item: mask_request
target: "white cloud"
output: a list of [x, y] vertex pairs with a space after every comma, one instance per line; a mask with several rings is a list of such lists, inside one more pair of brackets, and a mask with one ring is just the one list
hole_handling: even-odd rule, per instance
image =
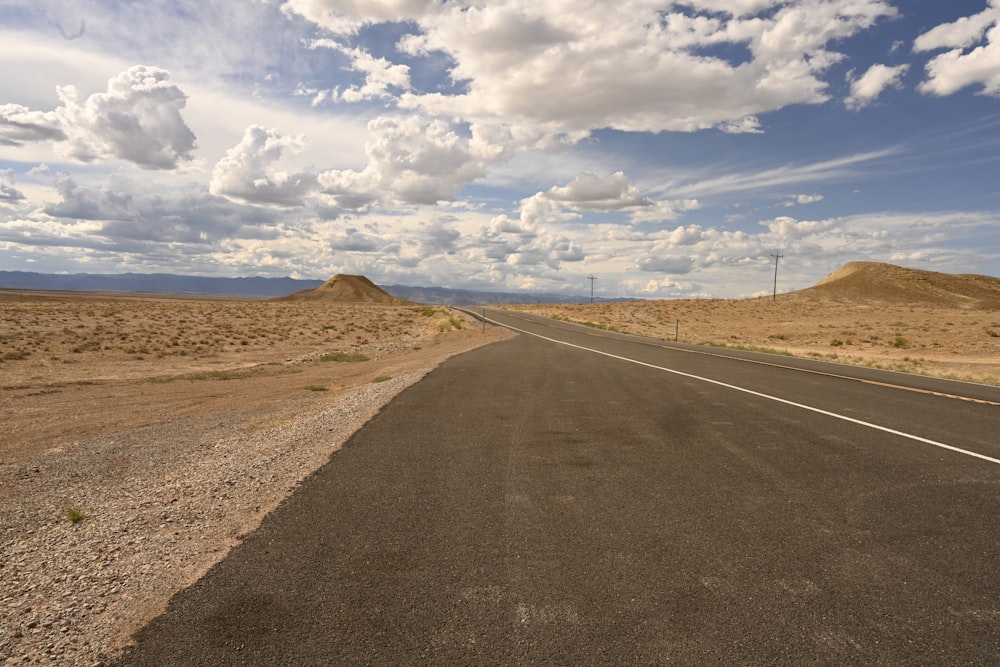
[[914, 50], [920, 52], [944, 49], [949, 50], [931, 59], [926, 66], [927, 79], [919, 86], [921, 92], [940, 96], [949, 95], [969, 86], [981, 85], [983, 94], [1000, 96], [1000, 1], [990, 0], [988, 8], [979, 13], [937, 26], [918, 37], [914, 43]]
[[723, 132], [731, 134], [760, 134], [764, 132], [760, 127], [759, 119], [755, 116], [747, 116], [733, 121], [727, 121], [720, 124], [719, 127]]
[[569, 185], [551, 187], [545, 195], [551, 201], [560, 203], [565, 206], [582, 210], [601, 211], [619, 210], [629, 208], [650, 206], [653, 202], [641, 196], [637, 188], [629, 184], [623, 172], [619, 171], [603, 178], [591, 173], [579, 174]]
[[960, 18], [953, 22], [938, 25], [917, 37], [914, 42], [914, 50], [919, 52], [935, 50], [945, 48], [967, 48], [975, 45], [981, 41], [985, 32], [997, 21], [1000, 14], [1000, 5], [994, 0], [990, 0], [986, 9], [977, 14]]
[[13, 169], [0, 170], [0, 203], [7, 202], [17, 202], [25, 199], [24, 194], [15, 187], [15, 173]]
[[520, 220], [530, 226], [555, 222], [576, 220], [581, 217], [580, 212], [597, 212], [628, 211], [631, 223], [662, 222], [677, 219], [683, 212], [699, 209], [700, 203], [695, 199], [668, 201], [654, 201], [641, 195], [638, 189], [629, 183], [623, 172], [619, 171], [602, 178], [592, 173], [578, 174], [567, 186], [554, 186], [520, 201]]
[[[398, 92], [410, 89], [409, 66], [401, 64], [394, 64], [387, 59], [373, 57], [370, 53], [358, 48], [348, 48], [333, 40], [327, 39], [319, 39], [310, 42], [310, 48], [329, 48], [340, 52], [349, 57], [352, 69], [365, 75], [365, 83], [360, 86], [350, 86], [343, 90], [335, 90], [328, 96], [334, 101], [357, 102], [379, 98], [393, 97], [390, 88]], [[311, 91], [317, 93], [311, 105], [316, 106], [324, 101], [326, 95], [325, 91]]]
[[[819, 103], [827, 99], [824, 71], [843, 57], [828, 45], [872, 26], [877, 20], [897, 14], [887, 0], [806, 0], [792, 4], [777, 0], [748, 0], [735, 4], [709, 1], [684, 3], [703, 13], [693, 17], [652, 0], [625, 0], [611, 12], [604, 3], [567, 3], [563, 0], [507, 0], [488, 4], [409, 1], [404, 0], [363, 3], [346, 0], [291, 0], [284, 7], [338, 33], [351, 34], [370, 22], [411, 21], [419, 31], [403, 38], [397, 48], [413, 57], [440, 53], [452, 60], [451, 79], [464, 90], [456, 94], [409, 92], [399, 98], [403, 107], [477, 123], [505, 123], [524, 132], [577, 139], [600, 127], [631, 131], [691, 131], [718, 126], [728, 132], [761, 132], [756, 115], [791, 105]], [[722, 45], [747, 49], [747, 62], [733, 62], [706, 54], [704, 49]]]
[[[214, 63], [225, 75], [200, 67], [170, 69], [170, 80], [188, 95], [182, 118], [197, 138], [194, 161], [182, 163], [184, 172], [210, 168], [241, 140], [246, 126], [255, 125], [293, 129], [311, 140], [301, 153], [283, 158], [292, 169], [304, 169], [310, 164], [338, 164], [341, 168], [363, 166], [367, 116], [356, 107], [348, 113], [327, 109], [317, 113], [302, 109], [297, 100], [256, 95], [241, 85], [246, 77], [232, 81], [236, 65], [264, 59], [269, 47], [257, 41], [258, 36], [268, 44], [286, 31], [287, 27], [270, 25], [264, 34], [248, 32], [239, 40], [248, 53], [228, 53], [238, 63]], [[96, 42], [99, 22], [88, 15], [88, 38], [66, 43], [47, 23], [47, 33], [0, 31], [0, 103], [15, 104], [45, 120], [41, 128], [58, 130], [54, 111], [32, 111], [39, 109], [54, 109], [61, 104], [56, 93], [57, 85], [72, 84], [83, 95], [107, 90], [108, 80], [139, 62], [134, 52], [136, 32], [128, 34], [128, 46], [112, 39], [108, 44]], [[133, 16], [129, 20], [158, 20], [157, 35], [174, 40], [169, 53], [179, 57], [184, 50], [218, 44], [220, 36], [192, 39], [189, 31], [218, 30], [218, 23], [210, 22], [182, 26], [189, 33], [178, 35], [172, 32], [183, 28], [172, 23], [178, 17], [171, 11], [167, 17], [151, 9], [151, 15]], [[57, 153], [57, 143], [32, 141], [5, 151], [6, 158], [22, 162], [64, 162], [65, 156]], [[203, 11], [207, 3], [193, 3], [186, 8], [192, 11]], [[11, 128], [0, 121], [0, 143]], [[225, 3], [224, 13], [248, 3]], [[100, 53], [84, 50], [88, 47], [113, 49]], [[276, 65], [273, 48], [267, 66]], [[296, 66], [305, 65], [305, 58], [295, 57]], [[118, 28], [126, 32], [128, 22]], [[150, 61], [162, 63], [162, 57]]]
[[27, 142], [48, 141], [61, 141], [66, 139], [66, 135], [60, 127], [57, 115], [52, 112], [33, 111], [21, 105], [15, 104], [0, 105], [0, 145], [18, 147]]
[[688, 256], [678, 255], [662, 255], [655, 254], [639, 257], [636, 262], [636, 268], [641, 271], [667, 274], [672, 276], [688, 274], [695, 268], [695, 263], [694, 259]]
[[105, 246], [133, 247], [137, 244], [183, 243], [210, 247], [225, 238], [273, 238], [277, 234], [275, 226], [280, 219], [277, 211], [241, 205], [207, 193], [202, 189], [189, 186], [178, 188], [157, 188], [156, 193], [149, 193], [147, 185], [122, 176], [111, 177], [99, 187], [82, 187], [69, 174], [61, 173], [52, 181], [59, 199], [45, 204], [42, 211], [45, 216], [62, 220], [66, 224], [73, 225], [83, 221], [94, 221], [98, 226], [91, 232]]
[[281, 7], [284, 11], [301, 15], [335, 34], [354, 34], [363, 26], [367, 24], [416, 20], [434, 11], [439, 3], [434, 0], [289, 0]]
[[363, 232], [354, 227], [350, 227], [345, 230], [343, 234], [339, 234], [330, 240], [329, 244], [331, 249], [340, 251], [355, 252], [379, 252], [389, 243], [376, 235]]
[[845, 104], [849, 109], [858, 110], [874, 102], [887, 87], [897, 88], [901, 86], [901, 78], [908, 71], [909, 65], [890, 66], [879, 64], [874, 64], [862, 76], [851, 81], [851, 92], [845, 100]]
[[772, 220], [761, 222], [762, 226], [766, 227], [774, 239], [786, 244], [790, 241], [803, 239], [832, 230], [837, 229], [838, 221], [834, 219], [819, 221], [800, 221], [785, 215]]
[[57, 92], [62, 104], [50, 112], [33, 111], [20, 105], [10, 104], [0, 106], [0, 144], [18, 146], [25, 142], [52, 142], [63, 155], [85, 162], [110, 159], [120, 159], [146, 169], [174, 169], [180, 162], [192, 159], [196, 138], [179, 114], [187, 102], [184, 93], [169, 81], [169, 73], [154, 67], [136, 66], [109, 79], [106, 92], [93, 94], [81, 100], [74, 86], [57, 87]]
[[476, 134], [474, 127], [472, 136], [459, 135], [447, 122], [415, 115], [410, 117], [383, 116], [371, 121], [368, 126], [371, 138], [366, 145], [368, 163], [363, 170], [331, 170], [318, 175], [324, 192], [332, 196], [343, 208], [358, 209], [376, 202], [411, 204], [433, 204], [454, 199], [461, 188], [483, 175], [487, 164], [500, 156], [491, 143]]
[[86, 162], [112, 158], [125, 160], [147, 169], [174, 169], [182, 161], [191, 160], [196, 138], [179, 114], [186, 103], [186, 95], [175, 85], [169, 82], [169, 72], [155, 67], [135, 66], [109, 80], [106, 93], [94, 93], [81, 101], [74, 86], [59, 87], [58, 92], [63, 105], [56, 109], [61, 128], [67, 135], [66, 143], [60, 147], [67, 155]]
[[685, 212], [696, 210], [702, 207], [697, 198], [672, 201], [656, 201], [649, 207], [634, 209], [631, 213], [630, 219], [634, 223], [650, 222], [657, 223], [676, 220]]
[[788, 201], [784, 202], [784, 206], [789, 207], [797, 205], [804, 205], [818, 202], [823, 200], [824, 196], [820, 194], [798, 194], [790, 197]]
[[213, 194], [252, 204], [270, 204], [282, 206], [299, 206], [304, 204], [305, 197], [315, 192], [318, 187], [316, 174], [308, 172], [291, 173], [275, 169], [274, 165], [280, 160], [283, 150], [288, 149], [294, 152], [302, 146], [304, 138], [283, 136], [276, 130], [259, 126], [250, 126], [246, 130], [242, 141], [217, 162], [213, 170], [209, 190]]

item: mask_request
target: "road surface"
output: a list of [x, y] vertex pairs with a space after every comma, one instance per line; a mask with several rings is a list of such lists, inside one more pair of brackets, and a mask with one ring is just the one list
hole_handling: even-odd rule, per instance
[[555, 664], [799, 665], [814, 664], [982, 665], [1000, 663], [1000, 389], [809, 361], [651, 341], [500, 311], [487, 311], [488, 318], [524, 330], [524, 335], [453, 358], [392, 402], [204, 578], [172, 599], [167, 612], [142, 631], [121, 665], [510, 665]]

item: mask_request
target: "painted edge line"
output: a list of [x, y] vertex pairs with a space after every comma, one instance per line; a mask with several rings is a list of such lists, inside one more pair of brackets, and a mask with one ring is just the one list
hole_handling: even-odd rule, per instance
[[[701, 355], [790, 370], [846, 380], [939, 397], [985, 405], [1000, 407], [1000, 402], [993, 401], [954, 394], [883, 382], [857, 377], [768, 361], [718, 353], [672, 345], [668, 342], [633, 340], [642, 336], [630, 334], [624, 334], [631, 337], [634, 343], [681, 352]], [[580, 332], [587, 335], [607, 339], [616, 339], [616, 337], [605, 335], [588, 330]], [[508, 311], [509, 316], [529, 322], [534, 321]], [[533, 322], [539, 325], [557, 329], [556, 325], [545, 322]]]
[[696, 380], [705, 382], [816, 413], [915, 441], [1000, 465], [1000, 459], [981, 454], [944, 443], [844, 415], [734, 385], [657, 365], [555, 339], [499, 322], [488, 318], [483, 318], [490, 323], [558, 344], [586, 351]]

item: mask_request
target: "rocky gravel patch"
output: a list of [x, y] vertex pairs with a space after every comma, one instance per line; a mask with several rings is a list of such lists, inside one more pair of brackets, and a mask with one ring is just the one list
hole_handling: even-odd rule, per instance
[[[160, 610], [170, 594], [195, 581], [307, 475], [325, 462], [340, 445], [395, 395], [424, 375], [413, 372], [346, 391], [330, 402], [299, 411], [294, 407], [272, 416], [274, 424], [258, 428], [233, 419], [178, 419], [144, 429], [83, 443], [70, 454], [27, 466], [8, 466], [0, 472], [3, 488], [16, 490], [21, 502], [4, 506], [0, 584], [0, 654], [8, 664], [98, 665], [109, 660], [114, 649]], [[73, 524], [66, 515], [71, 508], [84, 516]]]

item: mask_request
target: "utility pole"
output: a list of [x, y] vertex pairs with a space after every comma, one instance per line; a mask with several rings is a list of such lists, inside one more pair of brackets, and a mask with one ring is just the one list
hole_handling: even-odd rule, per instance
[[594, 282], [597, 278], [591, 274], [591, 275], [587, 277], [591, 284], [591, 288], [590, 303], [593, 304], [594, 300]]
[[785, 256], [779, 253], [772, 253], [770, 256], [775, 258], [774, 286], [773, 293], [773, 301], [776, 301], [776, 290], [777, 280], [778, 266], [779, 260]]

